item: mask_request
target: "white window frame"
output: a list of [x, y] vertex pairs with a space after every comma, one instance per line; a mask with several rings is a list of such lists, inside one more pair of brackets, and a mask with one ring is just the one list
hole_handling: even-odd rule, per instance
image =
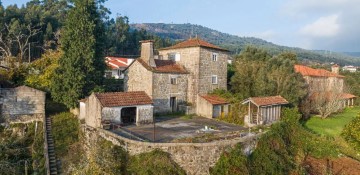
[[[217, 75], [213, 75], [211, 76], [211, 82], [212, 84], [218, 84], [218, 78]], [[214, 80], [216, 80], [214, 81]], [[214, 79], [215, 78], [215, 79]]]
[[218, 62], [218, 54], [216, 53], [212, 53], [212, 61], [216, 62], [217, 60]]
[[171, 60], [176, 61], [174, 62], [180, 61], [181, 55], [180, 57], [180, 53], [173, 52], [168, 54], [168, 59]]

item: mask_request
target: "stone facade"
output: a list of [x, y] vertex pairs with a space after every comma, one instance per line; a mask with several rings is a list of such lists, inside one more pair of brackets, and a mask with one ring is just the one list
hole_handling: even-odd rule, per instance
[[[227, 89], [227, 62], [229, 58], [228, 52], [225, 50], [212, 45], [209, 48], [206, 42], [206, 46], [196, 45], [189, 47], [183, 47], [165, 48], [159, 50], [159, 55], [153, 56], [152, 48], [146, 47], [148, 43], [142, 43], [142, 56], [139, 60], [144, 60], [146, 66], [137, 61], [126, 70], [124, 86], [125, 84], [125, 91], [132, 91], [139, 90], [147, 92], [154, 102], [154, 113], [162, 113], [174, 111], [170, 104], [171, 103], [171, 97], [176, 98], [176, 109], [179, 110], [179, 105], [185, 104], [191, 104], [193, 109], [189, 110], [198, 113], [197, 102], [199, 94], [206, 94], [216, 89]], [[156, 65], [152, 65], [151, 63], [156, 63], [156, 60], [173, 60], [175, 64], [184, 67], [187, 73], [165, 72], [156, 71]], [[171, 77], [177, 77], [177, 84], [175, 85], [171, 84]], [[185, 41], [184, 43], [196, 41], [199, 39]], [[199, 40], [201, 42], [205, 41]]]
[[131, 70], [130, 68], [125, 71], [124, 84], [124, 90], [125, 92], [132, 91], [145, 91], [151, 98], [153, 94], [153, 72], [152, 72], [148, 70], [144, 67], [138, 61], [134, 61], [134, 62], [131, 66]]
[[92, 144], [100, 137], [112, 142], [115, 146], [116, 145], [123, 147], [130, 155], [134, 155], [146, 152], [149, 152], [155, 149], [159, 149], [170, 154], [172, 159], [181, 167], [185, 170], [187, 174], [194, 175], [205, 175], [209, 174], [209, 168], [214, 166], [224, 151], [234, 147], [237, 143], [242, 143], [244, 148], [254, 148], [256, 144], [257, 135], [250, 137], [236, 138], [229, 140], [225, 140], [217, 141], [206, 143], [153, 143], [130, 140], [108, 131], [89, 127], [85, 127], [86, 143], [87, 147], [91, 148]]
[[[152, 96], [154, 103], [154, 110], [158, 113], [163, 113], [172, 112], [172, 109], [170, 105], [170, 99], [171, 97], [175, 97], [175, 103], [177, 104], [181, 104], [186, 102], [187, 100], [187, 91], [188, 85], [187, 87], [188, 79], [187, 80], [188, 75], [186, 74], [172, 74], [158, 73], [154, 73], [153, 80], [154, 85], [153, 90], [153, 96]], [[176, 83], [175, 84], [171, 84], [171, 78], [175, 78]], [[179, 109], [175, 109], [176, 112]]]
[[1, 89], [1, 100], [0, 104], [1, 110], [1, 115], [6, 117], [10, 122], [21, 122], [42, 121], [43, 117], [45, 114], [45, 103], [46, 93], [42, 91], [32, 88], [25, 86], [19, 86], [21, 87], [6, 89]]
[[[89, 126], [96, 128], [102, 128], [102, 122], [106, 120], [114, 124], [125, 124], [122, 118], [124, 114], [123, 110], [127, 108], [133, 108], [134, 113], [135, 123], [138, 125], [152, 123], [153, 121], [153, 107], [150, 103], [146, 104], [120, 105], [121, 104], [113, 106], [107, 106], [106, 104], [102, 104], [96, 95], [97, 94], [91, 94], [85, 101], [80, 103], [84, 103], [83, 108], [80, 108], [80, 113], [85, 117], [85, 123]], [[112, 97], [112, 94], [107, 95]], [[120, 96], [115, 98], [121, 98]]]

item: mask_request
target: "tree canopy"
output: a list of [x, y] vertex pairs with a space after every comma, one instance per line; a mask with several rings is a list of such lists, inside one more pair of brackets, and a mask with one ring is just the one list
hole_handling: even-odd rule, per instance
[[75, 0], [74, 3], [75, 6], [70, 10], [63, 30], [61, 41], [64, 53], [63, 57], [59, 60], [59, 66], [56, 70], [56, 75], [53, 80], [52, 95], [55, 100], [63, 103], [70, 108], [77, 106], [77, 100], [87, 95], [96, 87], [102, 84], [105, 67], [104, 56], [103, 52], [105, 39], [104, 30], [104, 24], [100, 14], [98, 11], [98, 3], [94, 0]]
[[231, 79], [231, 91], [239, 97], [243, 99], [250, 97], [281, 95], [294, 105], [299, 104], [300, 100], [307, 94], [306, 85], [302, 76], [294, 71], [294, 66], [297, 62], [296, 54], [288, 53], [283, 53], [279, 55], [272, 56], [264, 50], [253, 47], [247, 47], [240, 55], [235, 58], [234, 63], [234, 69], [235, 73]]

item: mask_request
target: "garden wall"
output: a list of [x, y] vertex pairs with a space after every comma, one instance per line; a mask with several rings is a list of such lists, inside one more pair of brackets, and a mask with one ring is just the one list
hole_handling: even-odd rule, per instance
[[88, 126], [84, 126], [85, 133], [87, 142], [87, 147], [90, 148], [96, 141], [100, 136], [116, 145], [123, 147], [130, 155], [134, 155], [146, 152], [149, 152], [155, 149], [160, 149], [165, 152], [169, 153], [174, 161], [182, 167], [188, 174], [201, 175], [205, 174], [209, 174], [209, 168], [215, 165], [223, 151], [234, 147], [238, 143], [242, 143], [244, 148], [254, 147], [256, 143], [256, 138], [259, 136], [257, 135], [250, 137], [241, 137], [229, 140], [225, 140], [217, 141], [206, 143], [154, 143], [137, 141], [128, 139], [120, 136], [112, 132], [101, 129], [96, 129]]

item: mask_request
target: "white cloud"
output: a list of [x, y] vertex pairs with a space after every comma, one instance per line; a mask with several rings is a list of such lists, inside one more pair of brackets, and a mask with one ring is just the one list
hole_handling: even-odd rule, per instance
[[311, 23], [306, 25], [300, 29], [300, 33], [303, 35], [313, 37], [332, 37], [336, 36], [339, 32], [340, 31], [339, 16], [338, 14], [334, 14], [329, 16], [321, 17], [315, 21]]

